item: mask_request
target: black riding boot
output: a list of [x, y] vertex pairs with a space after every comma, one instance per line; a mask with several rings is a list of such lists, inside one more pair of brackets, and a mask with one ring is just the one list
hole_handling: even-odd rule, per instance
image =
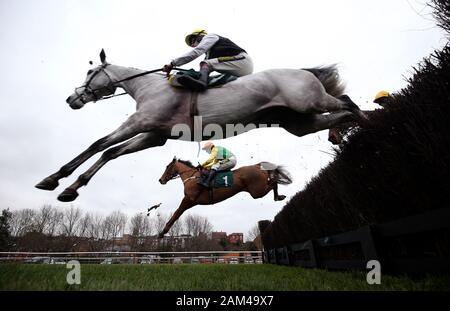
[[211, 186], [211, 182], [213, 181], [216, 174], [216, 171], [212, 169], [209, 172], [208, 178], [204, 179], [204, 181], [200, 184], [207, 188], [210, 188]]
[[199, 79], [196, 79], [192, 77], [185, 75], [178, 78], [178, 82], [189, 89], [194, 91], [201, 92], [207, 89], [208, 84], [208, 80], [210, 72], [209, 68], [207, 67], [203, 68], [203, 66], [200, 71], [200, 75]]

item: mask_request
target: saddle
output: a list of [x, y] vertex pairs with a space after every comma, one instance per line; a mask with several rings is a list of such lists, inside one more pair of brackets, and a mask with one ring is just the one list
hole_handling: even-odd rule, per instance
[[[237, 79], [239, 77], [229, 74], [219, 74], [215, 75], [211, 75], [209, 78], [208, 83], [208, 88], [220, 87], [228, 83]], [[191, 77], [195, 79], [199, 79], [200, 77], [200, 72], [193, 69], [192, 69], [184, 71], [180, 71], [175, 74], [170, 76], [168, 82], [170, 86], [184, 88], [186, 87], [184, 86], [178, 82], [178, 78], [185, 75], [189, 75]]]

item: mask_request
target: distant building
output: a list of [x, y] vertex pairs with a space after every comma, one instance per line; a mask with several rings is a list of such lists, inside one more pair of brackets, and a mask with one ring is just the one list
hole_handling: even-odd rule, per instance
[[226, 232], [212, 232], [208, 234], [208, 239], [213, 240], [217, 242], [219, 242], [223, 240], [227, 240], [227, 236]]
[[231, 233], [231, 234], [227, 236], [227, 241], [231, 244], [243, 244], [244, 240], [243, 239], [243, 233]]
[[186, 248], [186, 242], [192, 239], [192, 236], [188, 234], [181, 234], [183, 235], [175, 236], [164, 236], [163, 240], [164, 240], [165, 243], [169, 243], [174, 247], [178, 247], [183, 249]]
[[258, 235], [253, 241], [253, 243], [258, 251], [262, 251], [262, 244], [261, 235]]

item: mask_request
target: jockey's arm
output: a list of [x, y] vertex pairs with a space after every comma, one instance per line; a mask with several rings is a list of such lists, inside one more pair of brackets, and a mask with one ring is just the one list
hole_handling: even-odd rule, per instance
[[199, 45], [187, 53], [171, 61], [172, 65], [176, 66], [180, 66], [188, 63], [192, 61], [201, 55], [204, 54], [209, 51], [209, 50], [219, 39], [218, 35], [213, 34], [209, 34], [205, 36], [204, 36]]
[[211, 151], [211, 153], [209, 157], [202, 165], [205, 169], [206, 168], [210, 169], [213, 164], [214, 166], [217, 156], [218, 152], [218, 148], [214, 147]]

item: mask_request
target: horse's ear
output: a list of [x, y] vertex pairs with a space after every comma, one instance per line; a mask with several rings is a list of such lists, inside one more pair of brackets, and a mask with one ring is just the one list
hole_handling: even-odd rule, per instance
[[175, 155], [172, 161], [176, 161], [177, 159]]
[[106, 62], [106, 55], [104, 49], [102, 49], [100, 53], [100, 59], [102, 64], [105, 64]]

